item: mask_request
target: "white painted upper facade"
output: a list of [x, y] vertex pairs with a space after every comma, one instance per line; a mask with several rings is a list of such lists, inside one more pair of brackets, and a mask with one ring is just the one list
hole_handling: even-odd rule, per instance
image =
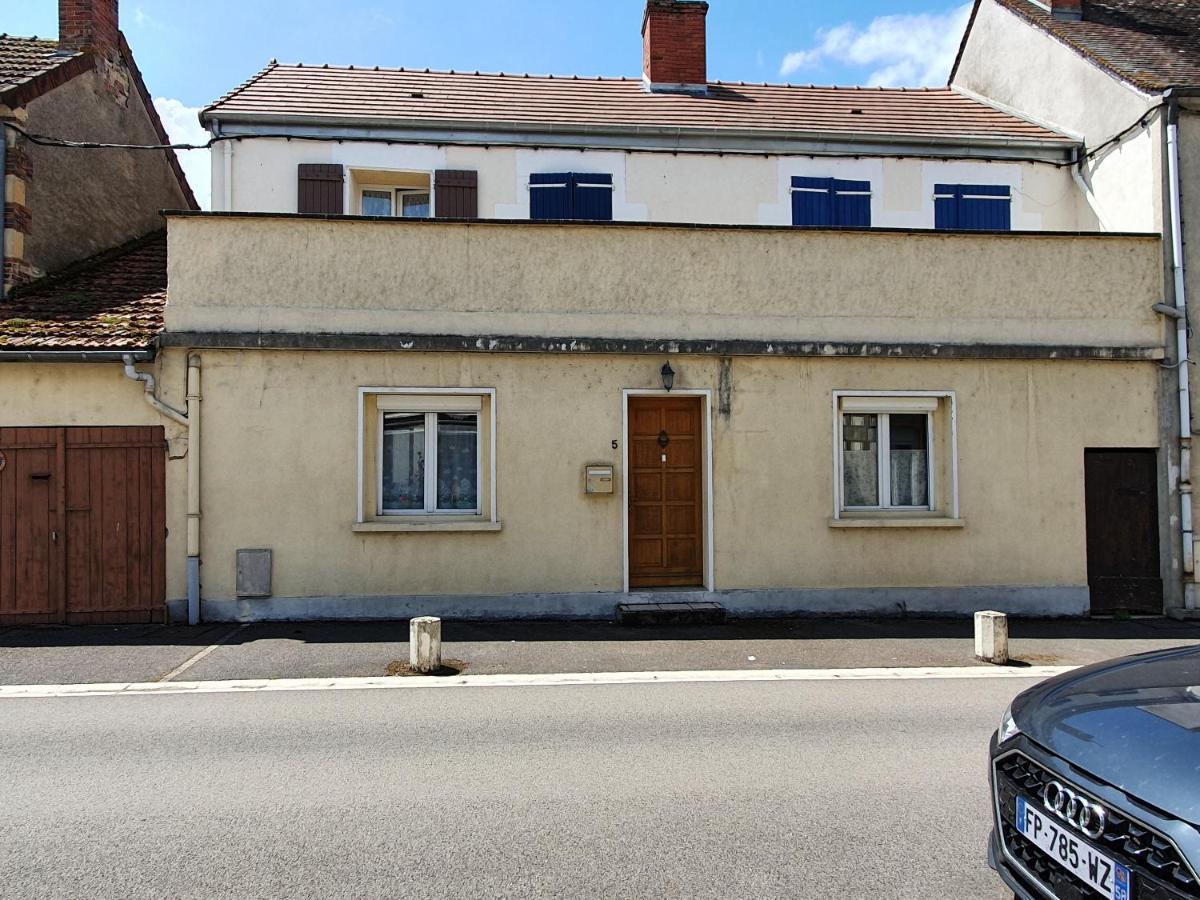
[[297, 212], [297, 166], [307, 163], [333, 163], [345, 168], [345, 213], [361, 214], [361, 189], [383, 172], [402, 179], [407, 174], [428, 178], [438, 169], [462, 169], [478, 171], [479, 217], [522, 220], [530, 217], [530, 175], [537, 173], [577, 172], [610, 174], [613, 182], [613, 219], [618, 220], [740, 225], [793, 225], [791, 191], [794, 175], [870, 182], [871, 227], [933, 229], [935, 184], [997, 185], [1010, 188], [1013, 230], [1098, 231], [1099, 221], [1081, 197], [1068, 168], [1042, 162], [971, 159], [928, 159], [894, 156], [818, 156], [597, 150], [406, 143], [389, 144], [348, 139], [339, 142], [247, 136], [213, 145], [213, 208], [218, 211]]

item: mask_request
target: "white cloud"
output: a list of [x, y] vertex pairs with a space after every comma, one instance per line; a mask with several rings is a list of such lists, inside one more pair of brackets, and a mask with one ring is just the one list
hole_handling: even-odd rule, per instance
[[[155, 107], [172, 143], [204, 144], [211, 136], [200, 124], [197, 117], [201, 107], [190, 107], [176, 99], [159, 97], [154, 100]], [[211, 182], [210, 151], [201, 150], [175, 151], [195, 195], [201, 206], [206, 209], [211, 208]]]
[[802, 70], [820, 69], [828, 62], [869, 70], [862, 83], [871, 86], [928, 86], [945, 84], [969, 16], [971, 4], [967, 3], [941, 14], [904, 14], [876, 17], [864, 29], [849, 23], [818, 31], [816, 46], [788, 53], [781, 62], [780, 75], [786, 77]]

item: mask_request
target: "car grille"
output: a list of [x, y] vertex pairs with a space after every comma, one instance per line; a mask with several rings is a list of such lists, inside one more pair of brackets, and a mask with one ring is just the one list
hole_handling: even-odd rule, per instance
[[[1200, 898], [1200, 886], [1178, 850], [1162, 836], [1140, 823], [1121, 815], [1105, 805], [1109, 814], [1105, 831], [1099, 839], [1089, 840], [1093, 845], [1130, 869], [1134, 875], [1133, 896], [1138, 900], [1174, 900], [1178, 898]], [[1001, 837], [1008, 852], [1046, 889], [1062, 900], [1087, 900], [1096, 896], [1092, 889], [1059, 866], [1015, 829], [1017, 793], [1040, 804], [1043, 788], [1052, 780], [1066, 781], [1019, 753], [1012, 753], [997, 760], [995, 764], [995, 787], [1000, 816]]]

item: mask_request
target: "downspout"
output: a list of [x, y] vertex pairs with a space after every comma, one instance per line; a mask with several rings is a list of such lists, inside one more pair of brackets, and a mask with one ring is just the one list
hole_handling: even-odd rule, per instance
[[122, 359], [126, 376], [144, 385], [144, 398], [153, 408], [174, 421], [186, 426], [188, 432], [186, 514], [187, 590], [188, 624], [195, 625], [200, 623], [200, 366], [199, 355], [194, 353], [187, 356], [186, 413], [177, 410], [160, 400], [155, 393], [155, 380], [153, 375], [136, 371], [133, 354], [125, 354]]
[[200, 541], [201, 507], [200, 496], [201, 402], [201, 371], [199, 354], [191, 353], [187, 361], [187, 389], [186, 393], [189, 452], [187, 458], [187, 588], [189, 625], [200, 624], [200, 589], [201, 546]]
[[233, 211], [233, 186], [232, 182], [233, 172], [232, 162], [233, 150], [233, 141], [224, 141], [223, 146], [223, 201], [225, 211]]
[[160, 413], [178, 423], [187, 426], [188, 418], [186, 414], [168, 405], [159, 399], [156, 394], [156, 383], [152, 374], [136, 371], [133, 354], [123, 354], [122, 360], [126, 377], [143, 383], [144, 387], [143, 396], [147, 403]]
[[[1191, 413], [1187, 307], [1186, 296], [1185, 263], [1183, 250], [1178, 121], [1179, 117], [1179, 102], [1173, 90], [1167, 92], [1167, 144], [1172, 266], [1173, 271], [1176, 339], [1176, 360], [1179, 406], [1179, 486], [1181, 512], [1183, 569], [1186, 583], [1194, 574], [1193, 544], [1194, 539], [1192, 507], [1191, 458], [1192, 417]], [[1188, 608], [1195, 608], [1194, 592], [1185, 589], [1185, 603]]]
[[[222, 153], [222, 211], [228, 212], [233, 210], [233, 187], [232, 183], [233, 171], [232, 161], [234, 140], [226, 140], [221, 143]], [[212, 133], [215, 139], [221, 136], [220, 120], [214, 119], [212, 125]]]

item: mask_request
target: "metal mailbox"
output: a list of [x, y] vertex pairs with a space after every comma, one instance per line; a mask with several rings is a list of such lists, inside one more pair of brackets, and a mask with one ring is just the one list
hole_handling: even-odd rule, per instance
[[587, 465], [585, 469], [585, 494], [613, 494], [613, 465]]

